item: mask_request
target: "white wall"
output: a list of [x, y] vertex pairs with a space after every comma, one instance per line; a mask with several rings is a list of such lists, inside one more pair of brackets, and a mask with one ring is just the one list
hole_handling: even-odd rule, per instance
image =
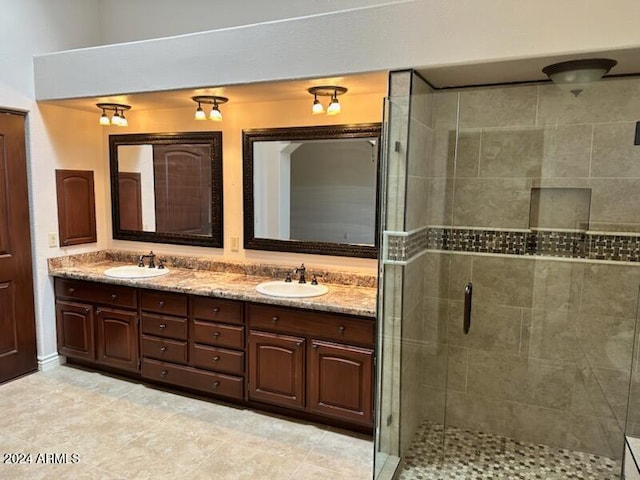
[[371, 5], [389, 3], [390, 0], [222, 0], [99, 0], [100, 18], [100, 36], [102, 44], [113, 44], [196, 32], [316, 14]]
[[[96, 150], [102, 139], [87, 127], [87, 114], [53, 107], [39, 108], [34, 97], [33, 55], [92, 45], [98, 42], [97, 0], [20, 0], [0, 0], [0, 91], [0, 107], [30, 112], [27, 117], [27, 151], [32, 252], [33, 259], [38, 357], [42, 361], [56, 352], [54, 310], [51, 281], [47, 273], [46, 258], [52, 254], [61, 252], [60, 248], [49, 249], [47, 239], [47, 232], [57, 232], [57, 214], [54, 170], [58, 168], [99, 169], [96, 173], [96, 194], [104, 197], [102, 174], [104, 170], [96, 157]], [[104, 216], [98, 211], [98, 223], [104, 231]], [[87, 247], [66, 249], [66, 251], [77, 251]]]

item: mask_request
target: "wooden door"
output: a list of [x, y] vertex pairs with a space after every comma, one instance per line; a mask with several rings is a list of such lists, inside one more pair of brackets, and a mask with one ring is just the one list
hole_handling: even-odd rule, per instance
[[93, 306], [88, 304], [57, 300], [56, 306], [57, 340], [58, 352], [69, 357], [91, 361], [95, 361], [94, 323]]
[[300, 408], [304, 407], [304, 360], [305, 338], [257, 331], [250, 331], [248, 344], [249, 350], [249, 390], [248, 395], [251, 400], [256, 400], [284, 406]]
[[136, 311], [125, 311], [99, 307], [96, 311], [97, 335], [97, 341], [96, 356], [99, 363], [134, 371], [138, 371], [138, 317]]
[[372, 425], [373, 419], [373, 349], [350, 346], [315, 340], [312, 340], [309, 356], [309, 365], [307, 373], [308, 397], [308, 407], [312, 412], [367, 425]]
[[37, 369], [35, 321], [30, 230], [24, 123], [24, 115], [0, 111], [0, 383]]
[[156, 231], [163, 233], [196, 234], [211, 235], [211, 162], [212, 154], [210, 146], [181, 144], [182, 145], [157, 145], [153, 148]]
[[119, 208], [120, 218], [120, 229], [124, 230], [143, 231], [142, 210], [142, 201], [141, 174], [138, 172], [118, 172], [118, 179]]

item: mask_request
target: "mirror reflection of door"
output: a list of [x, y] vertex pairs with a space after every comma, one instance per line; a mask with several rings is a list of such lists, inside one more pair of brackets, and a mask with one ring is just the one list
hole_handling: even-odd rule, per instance
[[141, 174], [138, 172], [118, 172], [119, 188], [118, 192], [119, 196], [119, 203], [122, 207], [120, 210], [120, 228], [124, 230], [132, 230], [137, 231], [142, 230], [143, 226], [142, 219], [142, 201]]
[[168, 233], [195, 234], [209, 235], [212, 231], [210, 222], [211, 216], [211, 150], [208, 146], [180, 144], [182, 145], [156, 145], [153, 149], [153, 163], [155, 186], [155, 201], [156, 231]]

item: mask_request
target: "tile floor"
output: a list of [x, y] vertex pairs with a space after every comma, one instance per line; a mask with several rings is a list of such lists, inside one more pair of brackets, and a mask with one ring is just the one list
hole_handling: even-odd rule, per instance
[[315, 424], [288, 421], [274, 416], [191, 398], [151, 388], [137, 383], [62, 365], [48, 372], [40, 372], [0, 385], [0, 478], [4, 480], [72, 479], [76, 480], [159, 479], [223, 480], [227, 479], [278, 480], [296, 479], [371, 480], [373, 446], [370, 438]]
[[[621, 462], [596, 455], [516, 441], [506, 437], [448, 427], [445, 443], [442, 439], [442, 425], [425, 422], [420, 426], [405, 458], [405, 464], [399, 480], [440, 480], [444, 479], [485, 480], [565, 480], [569, 479], [592, 480], [620, 480]], [[448, 455], [442, 461], [443, 445]]]

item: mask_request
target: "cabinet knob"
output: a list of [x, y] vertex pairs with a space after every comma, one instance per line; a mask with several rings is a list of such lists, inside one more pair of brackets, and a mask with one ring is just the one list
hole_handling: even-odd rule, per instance
[[163, 345], [163, 346], [160, 347], [160, 350], [163, 352], [165, 352], [167, 348], [167, 347]]
[[212, 333], [213, 337], [218, 337], [220, 336], [220, 332], [216, 331]]
[[297, 349], [298, 348], [302, 345], [302, 342], [297, 342], [296, 345]]
[[214, 381], [212, 385], [212, 388], [215, 389], [219, 386], [219, 381]]
[[165, 303], [164, 301], [160, 301], [158, 302], [159, 304], [159, 308], [163, 308]]
[[168, 372], [167, 370], [162, 370], [160, 374], [164, 377], [165, 376], [169, 373]]
[[273, 322], [274, 324], [278, 322], [279, 318], [278, 316], [273, 316], [271, 320], [272, 320], [272, 324]]
[[159, 328], [162, 329], [166, 328], [166, 324], [159, 324]]
[[84, 310], [87, 315], [89, 313], [91, 309], [88, 307], [87, 306]]
[[69, 289], [68, 287], [68, 292], [69, 294], [73, 294], [75, 292], [75, 288], [71, 287]]
[[313, 349], [317, 350], [319, 347], [319, 345], [314, 343], [312, 346]]
[[215, 356], [211, 359], [215, 362], [219, 361], [220, 359], [220, 357], [219, 356]]
[[213, 310], [213, 313], [218, 313], [220, 311], [219, 307], [215, 307], [211, 310]]
[[117, 294], [112, 294], [111, 296], [111, 300], [114, 301], [117, 299]]
[[341, 334], [344, 333], [345, 329], [345, 327], [341, 325], [341, 326], [338, 327], [339, 334], [340, 332]]
[[101, 309], [98, 308], [96, 311], [97, 316], [98, 315], [101, 315], [102, 313]]

